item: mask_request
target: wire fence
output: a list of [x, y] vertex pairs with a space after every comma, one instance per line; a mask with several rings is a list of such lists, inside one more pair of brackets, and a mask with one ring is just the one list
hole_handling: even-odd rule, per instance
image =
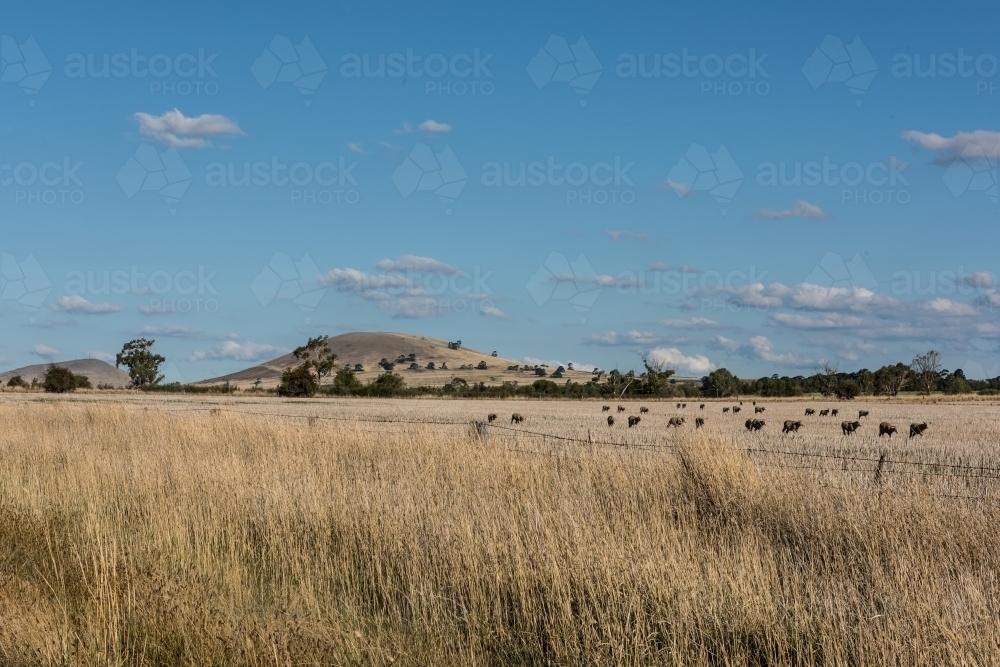
[[[873, 475], [877, 482], [885, 475], [927, 476], [972, 480], [1000, 480], [1000, 467], [931, 461], [891, 459], [884, 454], [878, 458], [849, 454], [830, 454], [758, 447], [740, 448], [749, 455], [756, 457], [757, 464], [766, 467]], [[669, 442], [655, 444], [594, 439], [589, 433], [587, 438], [575, 437], [476, 420], [451, 421], [443, 420], [376, 418], [360, 416], [326, 416], [252, 411], [223, 408], [194, 408], [164, 409], [159, 412], [181, 413], [200, 412], [295, 419], [304, 419], [311, 423], [323, 421], [366, 423], [394, 425], [409, 425], [462, 427], [475, 431], [485, 440], [492, 439], [494, 429], [510, 436], [540, 439], [544, 442], [573, 443], [590, 446], [599, 446], [648, 451], [675, 451], [677, 447]], [[805, 465], [775, 461], [774, 457], [822, 461], [837, 461], [837, 467]], [[1000, 497], [976, 495], [930, 494], [937, 497], [1000, 502]], [[504, 446], [504, 451], [545, 456], [562, 456], [557, 453]], [[896, 469], [908, 466], [918, 469]]]

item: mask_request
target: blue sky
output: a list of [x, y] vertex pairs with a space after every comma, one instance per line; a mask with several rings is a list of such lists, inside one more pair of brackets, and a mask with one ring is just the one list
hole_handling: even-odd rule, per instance
[[984, 3], [904, 9], [849, 2], [819, 7], [786, 2], [767, 9], [722, 3], [695, 3], [667, 8], [650, 5], [436, 3], [402, 10], [391, 3], [242, 3], [239, 9], [141, 3], [106, 12], [43, 2], [9, 7], [3, 19], [0, 161], [3, 284], [0, 302], [0, 368], [90, 355], [108, 359], [132, 336], [151, 336], [170, 361], [169, 379], [192, 381], [236, 370], [287, 351], [311, 335], [359, 330], [404, 331], [454, 340], [510, 357], [626, 369], [648, 354], [691, 376], [724, 366], [743, 376], [812, 373], [823, 359], [849, 370], [908, 359], [933, 347], [972, 377], [997, 376], [1000, 297], [995, 284], [1000, 86], [994, 30], [1000, 6]]

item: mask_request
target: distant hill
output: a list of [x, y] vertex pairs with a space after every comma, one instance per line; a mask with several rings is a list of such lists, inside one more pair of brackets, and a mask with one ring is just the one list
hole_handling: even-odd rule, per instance
[[[115, 387], [128, 387], [130, 380], [128, 374], [103, 361], [95, 359], [80, 359], [76, 360], [53, 362], [67, 368], [76, 375], [85, 375], [95, 388], [99, 384], [109, 384]], [[10, 378], [19, 375], [29, 384], [34, 377], [41, 383], [49, 363], [42, 363], [23, 367], [0, 373], [0, 383], [5, 385]]]
[[[441, 386], [457, 376], [469, 382], [483, 382], [487, 384], [499, 384], [504, 381], [515, 380], [523, 383], [538, 379], [529, 371], [506, 371], [509, 366], [525, 366], [523, 362], [462, 346], [458, 350], [449, 348], [446, 341], [417, 335], [385, 332], [352, 332], [328, 339], [329, 348], [337, 355], [337, 366], [362, 364], [364, 371], [357, 374], [363, 382], [376, 377], [384, 370], [377, 365], [384, 358], [394, 363], [399, 356], [414, 354], [419, 370], [408, 370], [411, 362], [397, 363], [394, 370], [403, 376], [409, 386]], [[238, 386], [247, 386], [259, 378], [264, 389], [278, 385], [282, 371], [300, 363], [291, 353], [273, 360], [227, 375], [202, 381], [196, 384], [220, 384], [227, 381]], [[583, 372], [567, 372], [564, 377], [578, 381], [589, 379], [591, 374]], [[487, 370], [459, 370], [463, 366], [476, 367], [480, 362], [486, 362]], [[425, 369], [429, 362], [434, 362], [436, 370]], [[442, 363], [447, 365], [447, 370], [439, 370]]]

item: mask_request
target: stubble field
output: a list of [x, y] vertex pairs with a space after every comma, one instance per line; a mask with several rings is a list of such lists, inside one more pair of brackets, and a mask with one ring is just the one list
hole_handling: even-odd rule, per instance
[[[748, 434], [742, 423], [755, 414], [748, 399], [737, 416], [720, 411], [738, 402], [629, 403], [610, 428], [598, 402], [524, 401], [221, 399], [84, 394], [61, 400], [5, 392], [0, 403], [0, 663], [93, 665], [226, 664], [578, 664], [681, 665], [992, 664], [1000, 651], [1000, 467], [998, 407], [993, 403], [762, 401], [764, 429]], [[860, 410], [871, 412], [854, 436], [842, 436], [839, 423]], [[839, 417], [804, 417], [805, 407], [840, 409]], [[881, 420], [901, 429], [893, 439], [876, 437]], [[623, 424], [642, 404], [650, 409], [634, 429]], [[799, 434], [781, 435], [784, 419], [803, 420]], [[911, 421], [930, 424], [922, 437], [905, 438]], [[475, 428], [491, 412], [499, 416], [491, 426]], [[683, 427], [666, 428], [673, 416], [685, 416]], [[511, 426], [513, 411], [526, 419]]]

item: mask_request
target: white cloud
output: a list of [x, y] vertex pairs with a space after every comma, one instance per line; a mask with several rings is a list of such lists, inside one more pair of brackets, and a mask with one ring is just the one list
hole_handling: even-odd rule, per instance
[[661, 262], [654, 262], [646, 264], [648, 269], [655, 272], [676, 272], [690, 274], [694, 274], [703, 273], [702, 269], [683, 264], [679, 265], [671, 265]]
[[659, 184], [659, 188], [670, 190], [683, 197], [693, 194], [693, 190], [689, 187], [683, 184], [675, 182], [668, 178]]
[[650, 332], [643, 332], [635, 330], [631, 330], [620, 334], [614, 331], [610, 331], [599, 334], [590, 334], [583, 339], [586, 344], [609, 346], [628, 345], [654, 345], [662, 342], [663, 336]]
[[498, 308], [491, 306], [482, 306], [480, 311], [482, 315], [501, 320], [511, 320], [510, 316], [509, 316]]
[[772, 317], [773, 323], [797, 329], [829, 329], [858, 327], [863, 324], [863, 319], [859, 317], [837, 313], [827, 313], [814, 317], [799, 314], [785, 313], [775, 313]]
[[617, 241], [622, 239], [629, 240], [634, 240], [642, 242], [647, 242], [651, 239], [647, 233], [639, 233], [628, 231], [619, 231], [609, 230], [604, 232], [610, 240]]
[[386, 259], [380, 260], [375, 267], [382, 271], [406, 271], [442, 273], [448, 275], [453, 275], [459, 272], [458, 268], [429, 257], [410, 255], [405, 255], [396, 260]]
[[968, 304], [954, 301], [946, 298], [935, 298], [928, 301], [923, 304], [924, 309], [930, 312], [938, 315], [968, 317], [978, 315], [977, 309]]
[[982, 271], [975, 272], [965, 275], [960, 278], [960, 284], [978, 289], [991, 290], [996, 287], [996, 279], [993, 273], [989, 272]]
[[452, 126], [446, 123], [440, 123], [432, 119], [427, 119], [418, 126], [422, 130], [433, 133], [446, 133], [451, 131]]
[[995, 158], [1000, 150], [1000, 132], [983, 130], [978, 130], [971, 132], [959, 132], [951, 137], [945, 137], [935, 133], [925, 133], [913, 130], [902, 131], [900, 135], [904, 140], [914, 142], [923, 148], [935, 153], [935, 163], [942, 164], [949, 164], [960, 156], [969, 161], [979, 156], [979, 159]]
[[661, 348], [650, 350], [648, 358], [652, 361], [681, 373], [697, 376], [701, 376], [715, 370], [716, 366], [705, 355], [697, 354], [690, 356], [686, 356], [679, 350], [675, 348]]
[[733, 340], [721, 335], [717, 335], [710, 339], [709, 344], [708, 344], [710, 348], [719, 349], [729, 352], [735, 352], [740, 348], [740, 344]]
[[266, 344], [259, 344], [251, 342], [240, 343], [235, 341], [225, 341], [215, 348], [207, 350], [197, 350], [189, 357], [188, 361], [215, 360], [256, 361], [266, 358], [272, 358], [288, 353], [288, 349]]
[[691, 329], [698, 328], [707, 328], [719, 326], [719, 323], [711, 319], [700, 317], [692, 317], [684, 320], [673, 319], [661, 320], [660, 324], [666, 327], [673, 328]]
[[347, 143], [347, 148], [352, 152], [360, 154], [364, 154], [365, 152], [362, 146], [358, 143], [354, 142]]
[[341, 292], [354, 293], [363, 293], [368, 291], [381, 289], [389, 287], [406, 288], [411, 286], [411, 281], [403, 275], [369, 274], [357, 269], [350, 268], [342, 269], [334, 269], [319, 277], [318, 281], [321, 285], [333, 287]]
[[91, 358], [100, 360], [110, 364], [114, 364], [116, 360], [116, 356], [112, 354], [101, 351], [95, 351], [91, 350], [86, 352], [88, 358]]
[[774, 210], [766, 208], [762, 208], [751, 214], [754, 217], [773, 220], [777, 220], [794, 217], [801, 218], [824, 219], [832, 217], [821, 209], [820, 207], [800, 199], [795, 202], [795, 204], [788, 208], [780, 210]]
[[134, 117], [138, 121], [140, 132], [165, 144], [178, 148], [203, 148], [212, 145], [205, 137], [212, 137], [244, 134], [236, 122], [222, 115], [216, 114], [205, 114], [195, 117], [187, 117], [176, 108], [159, 116], [155, 116], [142, 112], [135, 113]]
[[58, 312], [65, 312], [75, 314], [107, 314], [119, 312], [123, 309], [119, 306], [108, 303], [104, 303], [96, 304], [91, 302], [79, 295], [65, 295], [58, 298], [56, 303], [50, 306], [51, 309]]
[[769, 363], [785, 366], [800, 367], [811, 367], [816, 364], [810, 359], [798, 355], [794, 353], [778, 353], [774, 351], [773, 343], [765, 336], [758, 335], [750, 338], [750, 349], [753, 354], [748, 354], [744, 351], [745, 356], [762, 360]]
[[224, 336], [209, 335], [204, 332], [177, 325], [165, 325], [160, 327], [144, 326], [139, 330], [139, 334], [143, 336], [151, 336], [175, 338], [193, 340], [206, 340], [210, 339], [229, 340], [234, 340], [238, 338], [235, 334], [231, 334]]
[[34, 355], [50, 361], [60, 354], [59, 352], [53, 348], [42, 344], [35, 344], [30, 352]]

